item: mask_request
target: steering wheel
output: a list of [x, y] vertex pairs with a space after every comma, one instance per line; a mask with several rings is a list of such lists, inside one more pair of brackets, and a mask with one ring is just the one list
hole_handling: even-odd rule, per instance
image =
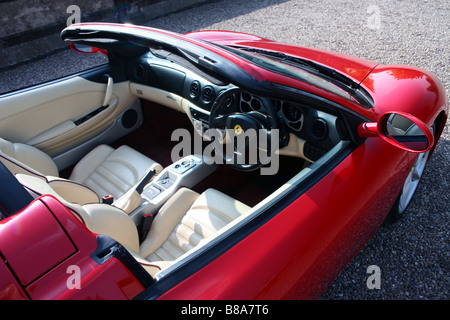
[[212, 107], [210, 112], [209, 123], [210, 130], [214, 128], [218, 134], [211, 138], [216, 153], [223, 158], [224, 162], [235, 169], [243, 171], [253, 171], [268, 163], [270, 157], [275, 150], [272, 151], [274, 142], [277, 142], [276, 149], [280, 144], [279, 132], [273, 129], [278, 129], [278, 122], [276, 112], [271, 101], [265, 98], [259, 98], [266, 113], [257, 111], [241, 112], [239, 108], [239, 98], [241, 91], [239, 88], [231, 88], [221, 92]]

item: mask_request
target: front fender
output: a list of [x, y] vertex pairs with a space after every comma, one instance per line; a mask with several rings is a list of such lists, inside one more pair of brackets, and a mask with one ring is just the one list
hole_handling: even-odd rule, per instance
[[377, 66], [362, 83], [365, 89], [369, 91], [373, 98], [375, 107], [373, 108], [374, 118], [378, 119], [382, 114], [393, 111], [402, 112], [413, 115], [421, 120], [430, 127], [432, 126], [439, 114], [443, 112], [447, 118], [449, 108], [445, 93], [445, 90], [440, 80], [427, 71], [414, 67], [399, 65]]

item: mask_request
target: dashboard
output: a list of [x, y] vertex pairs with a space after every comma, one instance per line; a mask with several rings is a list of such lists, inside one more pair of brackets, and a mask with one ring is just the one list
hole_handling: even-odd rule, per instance
[[[222, 91], [235, 87], [235, 86], [199, 69], [191, 63], [180, 57], [167, 52], [149, 52], [136, 61], [130, 62], [127, 68], [129, 80], [133, 83], [140, 84], [136, 88], [150, 88], [158, 90], [167, 98], [174, 101], [167, 101], [168, 104], [178, 103], [185, 105], [178, 110], [185, 112], [190, 118], [196, 130], [201, 134], [209, 128], [211, 109]], [[302, 153], [304, 157], [313, 162], [317, 160], [340, 141], [342, 140], [339, 128], [340, 124], [337, 116], [317, 110], [313, 106], [299, 102], [281, 99], [270, 99], [270, 107], [274, 108], [280, 124], [291, 139], [295, 138], [301, 140], [303, 148]], [[238, 94], [229, 98], [222, 106], [221, 112], [234, 113], [241, 113], [258, 112], [267, 115], [267, 111], [263, 106], [263, 97], [241, 89]], [[142, 98], [152, 101], [155, 94], [144, 94], [145, 90], [136, 89], [133, 93]], [[160, 99], [158, 102], [164, 104]]]

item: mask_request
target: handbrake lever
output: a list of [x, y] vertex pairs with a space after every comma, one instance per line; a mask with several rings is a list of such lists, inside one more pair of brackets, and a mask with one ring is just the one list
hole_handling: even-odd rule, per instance
[[152, 178], [156, 175], [156, 170], [154, 169], [150, 169], [141, 181], [137, 186], [135, 190], [140, 194], [141, 194], [144, 188]]

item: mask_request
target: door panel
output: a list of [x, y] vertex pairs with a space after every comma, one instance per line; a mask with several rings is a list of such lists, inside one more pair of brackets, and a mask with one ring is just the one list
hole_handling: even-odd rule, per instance
[[[37, 86], [0, 96], [0, 137], [15, 142], [21, 142], [35, 146], [53, 156], [60, 154], [96, 136], [110, 126], [123, 110], [127, 108], [137, 98], [130, 93], [128, 80], [116, 83], [110, 82], [110, 97], [108, 106], [102, 107], [107, 93], [107, 83], [88, 80], [85, 73], [83, 76], [75, 76], [51, 82], [47, 84]], [[97, 70], [91, 74], [99, 74]]]
[[[66, 150], [71, 146], [77, 145], [82, 142], [95, 136], [112, 124], [117, 113], [118, 101], [116, 97], [108, 107], [89, 119], [77, 125], [76, 121], [68, 120], [42, 133], [25, 143], [38, 148], [50, 155], [56, 155]], [[86, 117], [85, 115], [78, 119]]]

